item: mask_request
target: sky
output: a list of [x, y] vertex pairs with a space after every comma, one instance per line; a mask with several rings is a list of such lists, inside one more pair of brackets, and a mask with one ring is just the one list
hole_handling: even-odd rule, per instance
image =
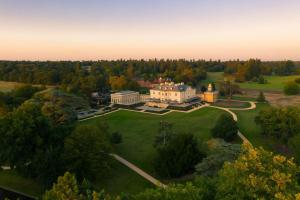
[[177, 59], [181, 58], [192, 59], [219, 59], [224, 60], [258, 58], [264, 60], [300, 60], [300, 0], [295, 0], [0, 0], [0, 60], [66, 60], [137, 59], [168, 58]]

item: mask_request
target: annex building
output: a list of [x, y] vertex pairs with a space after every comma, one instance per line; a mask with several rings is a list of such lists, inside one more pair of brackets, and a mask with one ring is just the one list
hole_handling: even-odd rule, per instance
[[181, 103], [186, 102], [192, 99], [197, 97], [196, 94], [196, 89], [195, 89], [190, 86], [184, 84], [184, 83], [165, 82], [155, 85], [153, 89], [150, 89], [150, 99], [156, 101], [172, 103]]
[[140, 103], [140, 96], [139, 92], [132, 91], [126, 90], [128, 91], [122, 91], [115, 93], [111, 94], [111, 103], [114, 104], [131, 105], [135, 104]]

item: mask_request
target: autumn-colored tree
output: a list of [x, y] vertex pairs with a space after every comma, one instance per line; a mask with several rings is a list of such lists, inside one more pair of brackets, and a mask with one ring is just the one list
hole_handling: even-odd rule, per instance
[[54, 183], [52, 188], [46, 192], [42, 198], [42, 200], [121, 200], [121, 198], [119, 197], [112, 197], [104, 193], [104, 191], [100, 192], [99, 193], [90, 189], [86, 190], [79, 186], [79, 185], [74, 175], [68, 172], [67, 172], [62, 176], [58, 177], [57, 183]]
[[109, 83], [113, 91], [114, 90], [121, 90], [125, 89], [127, 84], [127, 80], [126, 80], [125, 76], [121, 75], [123, 76], [111, 76], [109, 79]]
[[279, 139], [283, 141], [285, 143], [287, 143], [288, 139], [294, 136], [300, 132], [300, 110], [298, 107], [292, 106], [288, 106], [290, 107], [271, 107], [260, 111], [259, 115], [255, 118], [255, 122], [261, 126], [262, 134], [268, 136], [274, 137], [275, 139]]
[[294, 162], [293, 160], [280, 155], [276, 155], [261, 148], [255, 148], [248, 144], [243, 144], [243, 152], [236, 161], [231, 163], [227, 162], [219, 173], [217, 188], [216, 199], [228, 200], [235, 199], [282, 199], [290, 200], [295, 199], [300, 199], [300, 186], [298, 180], [298, 176], [300, 169]]
[[66, 172], [63, 177], [58, 177], [57, 183], [54, 183], [54, 184], [51, 190], [47, 191], [43, 197], [43, 200], [83, 200], [83, 196], [79, 194], [79, 188], [75, 176], [68, 172]]

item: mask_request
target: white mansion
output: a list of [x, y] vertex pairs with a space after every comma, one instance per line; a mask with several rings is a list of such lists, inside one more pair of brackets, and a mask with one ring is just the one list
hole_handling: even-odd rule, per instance
[[144, 102], [149, 106], [162, 107], [166, 107], [170, 104], [181, 104], [192, 100], [198, 98], [204, 101], [211, 103], [217, 101], [218, 97], [218, 91], [213, 90], [212, 84], [209, 84], [208, 89], [205, 93], [196, 94], [196, 90], [190, 86], [186, 85], [183, 83], [179, 83], [175, 84], [174, 82], [165, 82], [155, 85], [154, 85], [153, 89], [150, 89], [150, 95], [139, 94], [139, 92], [131, 91], [122, 91], [115, 93], [111, 94], [111, 103], [113, 104], [128, 105], [132, 105]]
[[157, 100], [161, 102], [167, 102], [182, 103], [187, 101], [196, 97], [196, 89], [194, 89], [190, 86], [186, 85], [183, 83], [179, 83], [175, 84], [174, 82], [165, 82], [157, 85], [152, 89], [150, 89], [150, 99], [153, 100]]

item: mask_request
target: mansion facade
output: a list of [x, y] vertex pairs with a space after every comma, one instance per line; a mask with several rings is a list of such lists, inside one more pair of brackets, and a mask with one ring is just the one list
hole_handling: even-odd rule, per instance
[[182, 104], [187, 103], [195, 99], [200, 99], [203, 101], [210, 103], [216, 102], [218, 98], [218, 91], [215, 91], [211, 84], [208, 85], [208, 90], [202, 93], [197, 94], [195, 89], [190, 86], [184, 84], [184, 83], [165, 82], [156, 85], [150, 90], [150, 94], [139, 94], [139, 92], [132, 91], [126, 90], [128, 91], [122, 91], [111, 94], [111, 104], [128, 105], [132, 105], [140, 103], [146, 103], [146, 105], [153, 107], [167, 107], [171, 104]]
[[196, 94], [196, 89], [195, 89], [190, 86], [186, 85], [183, 83], [179, 83], [175, 84], [174, 82], [166, 82], [155, 85], [153, 89], [150, 89], [150, 99], [152, 100], [156, 100], [162, 102], [163, 102], [184, 103], [198, 96]]

